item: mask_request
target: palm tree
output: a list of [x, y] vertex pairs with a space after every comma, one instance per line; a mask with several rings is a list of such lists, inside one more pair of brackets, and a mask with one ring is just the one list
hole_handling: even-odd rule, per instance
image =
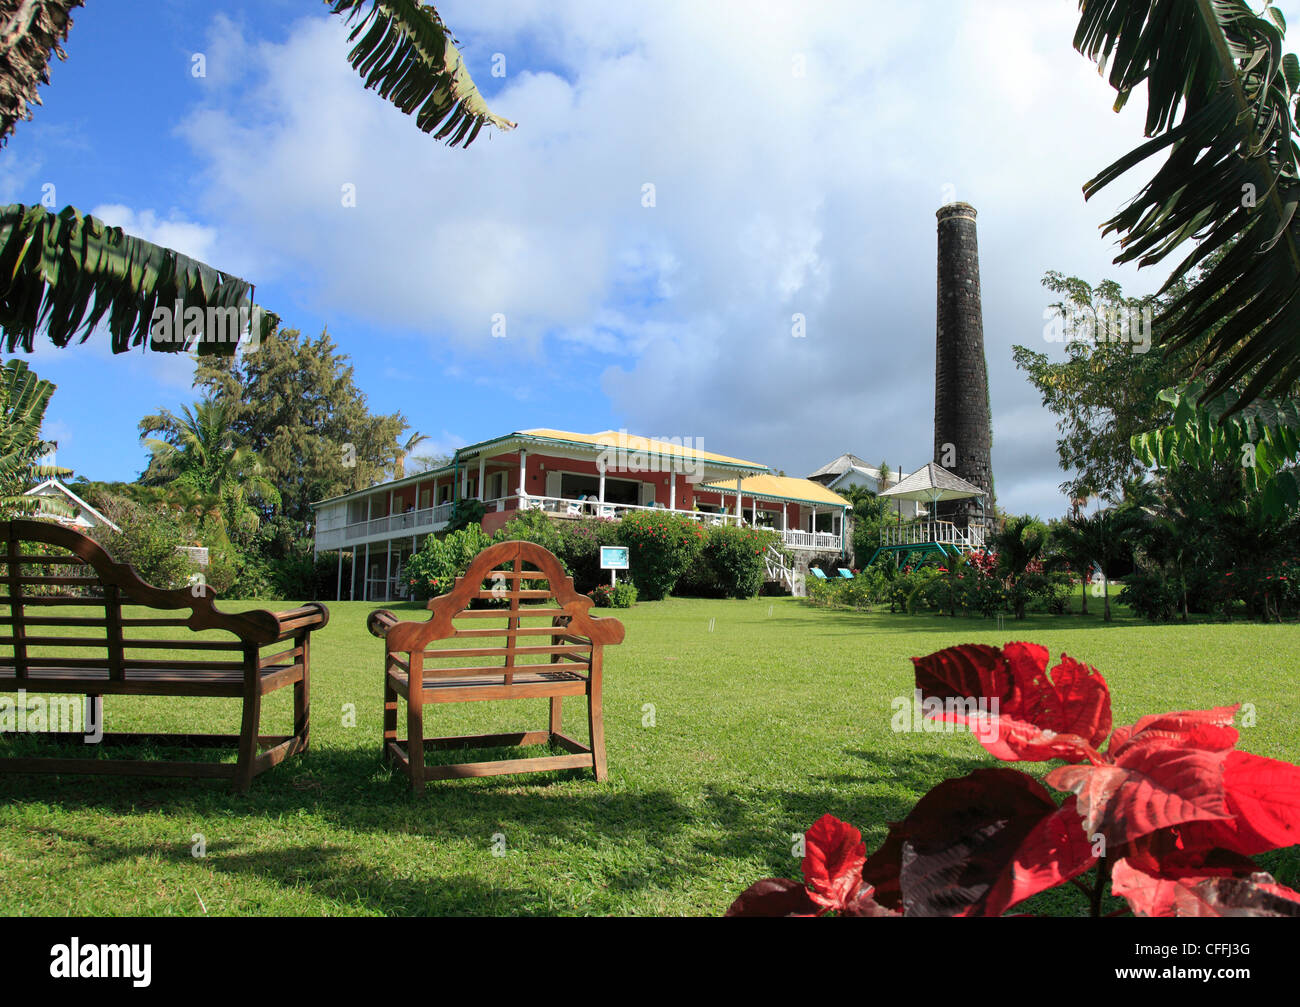
[[[229, 534], [254, 532], [261, 521], [254, 500], [271, 509], [279, 506], [280, 493], [264, 473], [263, 463], [254, 451], [237, 443], [233, 423], [235, 410], [230, 403], [210, 398], [191, 406], [184, 406], [180, 418], [166, 410], [144, 418], [139, 424], [144, 445], [151, 453], [150, 462], [140, 481], [147, 486], [160, 486], [187, 491], [183, 498], [187, 511], [198, 505], [209, 510], [215, 505]], [[160, 439], [146, 436], [152, 433], [161, 433]]]
[[[87, 339], [97, 324], [106, 321], [114, 354], [144, 345], [161, 352], [187, 351], [197, 344], [200, 352], [235, 353], [227, 311], [243, 309], [239, 324], [254, 327], [253, 337], [265, 337], [273, 327], [273, 316], [255, 307], [253, 284], [164, 247], [127, 234], [69, 206], [55, 215], [43, 206], [11, 205], [0, 207], [0, 323], [8, 353], [20, 347], [32, 353], [36, 332], [43, 327], [56, 347]], [[434, 8], [412, 0], [324, 0], [330, 11], [351, 25], [349, 61], [367, 87], [415, 119], [416, 127], [453, 146], [468, 146], [486, 124], [509, 131], [515, 124], [491, 112], [470, 76], [452, 35]], [[72, 26], [71, 11], [84, 5], [84, 0], [11, 0], [0, 7], [0, 147], [6, 143], [17, 122], [31, 117], [30, 106], [39, 103], [38, 85], [49, 82], [49, 57], [66, 58], [61, 46]], [[179, 303], [184, 312], [185, 334], [162, 338], [155, 325], [164, 319], [179, 330], [183, 319], [171, 317]]]
[[[1143, 266], [1158, 263], [1195, 238], [1195, 247], [1173, 270], [1161, 291], [1179, 293], [1155, 324], [1169, 349], [1187, 348], [1211, 332], [1194, 369], [1215, 368], [1202, 401], [1241, 388], [1234, 406], [1240, 409], [1262, 395], [1279, 396], [1300, 379], [1300, 295], [1300, 149], [1294, 108], [1300, 88], [1300, 59], [1282, 52], [1286, 19], [1269, 1], [1259, 15], [1243, 0], [1080, 0], [1081, 14], [1074, 39], [1076, 49], [1109, 70], [1109, 83], [1118, 90], [1117, 111], [1139, 86], [1147, 96], [1146, 141], [1104, 170], [1083, 187], [1087, 199], [1150, 156], [1167, 151], [1166, 159], [1140, 193], [1104, 225], [1121, 237], [1116, 264], [1136, 260]], [[1200, 282], [1187, 287], [1188, 272], [1221, 249], [1227, 252]]]
[[1013, 593], [1015, 619], [1024, 619], [1027, 600], [1025, 581], [1030, 565], [1042, 558], [1048, 541], [1048, 528], [1037, 518], [1030, 515], [1020, 515], [1007, 518], [1002, 528], [994, 536], [994, 548], [996, 552], [999, 573], [1005, 578]]
[[42, 461], [56, 448], [56, 443], [42, 439], [41, 428], [47, 407], [56, 386], [47, 379], [40, 379], [23, 360], [13, 359], [0, 368], [0, 511], [7, 515], [34, 513], [40, 505], [46, 509], [63, 510], [57, 498], [43, 502], [24, 493], [39, 480], [69, 475], [71, 471]]
[[404, 443], [398, 447], [393, 468], [393, 477], [400, 480], [405, 474], [406, 460], [415, 447], [429, 439], [428, 435], [414, 431]]
[[1066, 520], [1054, 523], [1050, 530], [1051, 549], [1067, 562], [1071, 570], [1079, 572], [1081, 583], [1081, 615], [1088, 616], [1088, 593], [1089, 583], [1088, 572], [1094, 560], [1092, 540], [1082, 524], [1086, 516], [1078, 506], [1074, 506], [1070, 515]]

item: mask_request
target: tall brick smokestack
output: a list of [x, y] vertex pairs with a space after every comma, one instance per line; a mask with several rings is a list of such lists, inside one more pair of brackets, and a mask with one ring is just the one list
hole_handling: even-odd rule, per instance
[[[987, 495], [983, 503], [984, 514], [992, 514], [991, 423], [983, 332], [975, 209], [965, 202], [954, 202], [937, 210], [938, 253], [934, 462], [981, 488]], [[938, 517], [962, 524], [977, 520], [981, 509], [979, 500], [957, 500], [938, 504]]]

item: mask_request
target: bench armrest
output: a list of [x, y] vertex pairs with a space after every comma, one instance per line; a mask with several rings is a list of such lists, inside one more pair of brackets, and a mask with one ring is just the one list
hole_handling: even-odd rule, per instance
[[322, 629], [329, 621], [329, 610], [323, 603], [312, 602], [299, 608], [270, 614], [278, 623], [278, 634], [272, 642], [279, 642], [297, 635], [301, 632]]

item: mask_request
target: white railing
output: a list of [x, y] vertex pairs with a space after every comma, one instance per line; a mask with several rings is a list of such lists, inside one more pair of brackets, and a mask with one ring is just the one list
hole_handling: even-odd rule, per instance
[[787, 564], [784, 555], [774, 546], [769, 546], [764, 555], [767, 576], [768, 580], [784, 584], [793, 594], [795, 590], [795, 569]]
[[785, 544], [793, 548], [822, 551], [840, 551], [842, 547], [842, 538], [839, 534], [824, 532], [809, 532], [794, 530], [787, 530], [782, 533]]
[[[404, 532], [439, 531], [450, 520], [453, 504], [449, 502], [418, 510], [356, 522], [335, 529], [317, 529], [315, 546], [319, 552], [337, 549], [372, 537]], [[508, 503], [513, 501], [521, 510], [536, 509], [561, 518], [597, 517], [618, 520], [630, 512], [668, 511], [664, 506], [625, 504], [532, 495], [487, 500], [483, 502], [489, 512], [505, 510]], [[825, 551], [843, 551], [842, 535], [825, 532], [808, 532], [791, 529], [780, 532], [785, 545], [797, 549]], [[751, 526], [749, 521], [731, 511], [720, 513], [676, 510], [672, 512], [709, 525]]]
[[983, 526], [973, 525], [963, 528], [947, 521], [926, 519], [899, 525], [887, 525], [882, 530], [882, 546], [900, 546], [933, 543], [951, 545], [965, 549], [980, 549], [985, 545]]
[[449, 502], [434, 506], [393, 515], [355, 522], [339, 528], [318, 530], [316, 536], [316, 546], [318, 551], [333, 549], [374, 536], [404, 531], [437, 530], [446, 524], [450, 518], [453, 505]]
[[[582, 500], [534, 495], [519, 497], [519, 510], [537, 509], [559, 517], [597, 517], [611, 519], [620, 519], [626, 514], [632, 512], [669, 512], [669, 507], [653, 505], [636, 505], [605, 502], [590, 499]], [[708, 524], [718, 525], [727, 524], [744, 526], [746, 522], [732, 513], [719, 514], [694, 511], [672, 510], [671, 512]]]

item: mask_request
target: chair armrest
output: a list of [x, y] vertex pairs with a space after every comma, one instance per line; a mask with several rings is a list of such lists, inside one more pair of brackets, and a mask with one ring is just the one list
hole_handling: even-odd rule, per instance
[[323, 603], [312, 602], [299, 608], [270, 614], [278, 622], [278, 635], [272, 642], [279, 642], [297, 635], [301, 632], [322, 629], [329, 621], [329, 610]]
[[367, 620], [367, 628], [372, 635], [381, 639], [386, 638], [388, 631], [399, 622], [394, 613], [385, 609], [373, 610]]

